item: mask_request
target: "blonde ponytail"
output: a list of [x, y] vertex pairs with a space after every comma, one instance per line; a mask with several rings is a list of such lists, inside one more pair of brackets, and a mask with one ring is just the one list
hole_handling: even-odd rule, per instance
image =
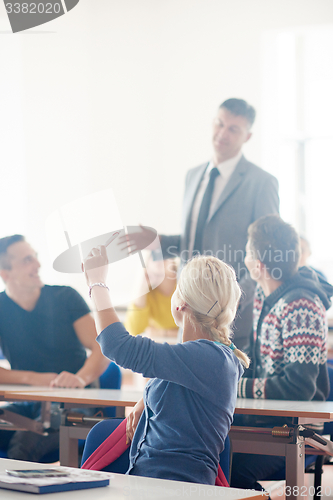
[[237, 282], [235, 273], [233, 268], [216, 258], [211, 256], [200, 256], [189, 261], [182, 271], [177, 288], [180, 297], [191, 309], [194, 326], [198, 325], [213, 341], [219, 342], [231, 348], [236, 356], [245, 367], [248, 368], [250, 361], [247, 355], [243, 352], [235, 347], [230, 338], [232, 333], [230, 326], [234, 319], [239, 301], [241, 296], [241, 290]]

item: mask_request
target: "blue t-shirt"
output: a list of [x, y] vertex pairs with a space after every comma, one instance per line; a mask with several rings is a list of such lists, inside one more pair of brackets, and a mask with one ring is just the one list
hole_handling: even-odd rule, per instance
[[219, 454], [223, 451], [225, 439], [231, 425], [236, 402], [238, 381], [243, 372], [241, 364], [230, 348], [204, 339], [173, 345], [156, 343], [150, 339], [139, 336], [133, 337], [128, 334], [121, 323], [114, 323], [106, 328], [97, 339], [101, 346], [103, 354], [122, 366], [133, 370], [151, 378], [144, 391], [145, 408], [138, 425], [131, 445], [129, 474], [142, 476], [209, 484], [215, 484], [219, 458]]
[[80, 295], [72, 288], [65, 286], [51, 286], [45, 285], [41, 290], [40, 296], [33, 311], [27, 311], [9, 298], [5, 292], [0, 293], [0, 342], [3, 353], [14, 370], [25, 370], [39, 372], [52, 372], [59, 373], [65, 370], [70, 372], [75, 373], [82, 367], [86, 359], [86, 352], [75, 332], [73, 324], [76, 320], [90, 312], [88, 306]]

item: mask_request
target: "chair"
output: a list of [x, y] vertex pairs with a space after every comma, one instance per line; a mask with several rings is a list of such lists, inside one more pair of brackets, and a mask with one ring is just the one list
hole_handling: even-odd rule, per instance
[[[99, 378], [101, 388], [114, 389], [120, 389], [121, 385], [121, 381], [122, 377], [120, 369], [114, 362], [111, 362], [108, 367]], [[53, 463], [59, 461], [59, 450], [55, 450], [49, 453], [48, 453], [41, 458], [40, 463]], [[104, 416], [109, 417], [114, 417], [116, 413], [116, 408], [109, 408], [103, 409]], [[0, 458], [8, 458], [6, 449], [0, 447]], [[84, 444], [84, 440], [79, 440], [79, 447], [82, 451]]]
[[[107, 368], [99, 378], [100, 388], [105, 389], [120, 389], [121, 387], [122, 376], [120, 368], [114, 362], [110, 362]], [[114, 418], [116, 415], [116, 407], [107, 407], [101, 409], [104, 417], [110, 418]], [[82, 453], [85, 444], [85, 440], [78, 439], [78, 443], [79, 449], [79, 453]]]
[[[105, 389], [120, 389], [121, 387], [122, 376], [121, 371], [118, 365], [113, 362], [111, 362], [108, 367], [100, 377], [99, 380], [100, 384], [100, 388]], [[104, 408], [103, 411], [104, 416], [109, 417], [116, 417], [116, 408], [109, 407], [111, 408]]]
[[[123, 419], [117, 418], [112, 418], [110, 419], [104, 420], [96, 424], [89, 432], [86, 439], [85, 445], [82, 456], [81, 466], [95, 450], [116, 428], [121, 423]], [[103, 469], [103, 471], [125, 474], [128, 469], [129, 465], [129, 447], [120, 457], [108, 466]]]
[[121, 371], [118, 365], [117, 365], [113, 362], [111, 362], [108, 367], [104, 372], [99, 378], [101, 388], [112, 389], [120, 389], [121, 385], [122, 378]]
[[[109, 420], [105, 420], [98, 423], [92, 428], [88, 434], [82, 457], [81, 466], [98, 447], [116, 428], [122, 421], [122, 419], [113, 418]], [[129, 466], [129, 447], [118, 459], [103, 469], [103, 471], [125, 474]], [[227, 436], [224, 449], [220, 456], [219, 462], [222, 470], [228, 482], [229, 482], [230, 463], [230, 443], [229, 436]]]

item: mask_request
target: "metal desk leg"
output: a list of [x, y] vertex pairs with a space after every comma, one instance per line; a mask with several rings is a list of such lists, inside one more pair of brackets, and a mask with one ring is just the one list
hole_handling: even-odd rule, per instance
[[78, 443], [77, 439], [70, 439], [69, 434], [69, 427], [64, 426], [60, 426], [59, 445], [59, 454], [60, 464], [63, 466], [78, 467]]
[[299, 441], [296, 443], [290, 444], [286, 444], [286, 450], [285, 454], [286, 460], [286, 497], [291, 500], [299, 500], [303, 496], [308, 496], [305, 490], [304, 481], [304, 472], [305, 468], [304, 457], [305, 454], [304, 449], [305, 446], [304, 441]]
[[229, 435], [233, 452], [257, 454], [263, 455], [284, 456], [286, 461], [286, 500], [300, 500], [301, 497], [307, 497], [307, 493], [304, 486], [304, 437], [300, 436], [298, 428], [296, 430], [292, 429], [275, 427], [274, 429], [266, 428], [239, 427], [232, 426]]
[[89, 427], [71, 426], [60, 426], [59, 445], [59, 453], [60, 463], [62, 466], [77, 467], [81, 466], [78, 462], [78, 439], [85, 439], [90, 429]]

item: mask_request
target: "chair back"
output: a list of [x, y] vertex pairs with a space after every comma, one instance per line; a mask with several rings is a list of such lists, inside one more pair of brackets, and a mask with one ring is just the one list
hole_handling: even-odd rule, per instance
[[[109, 366], [99, 378], [100, 383], [100, 387], [104, 389], [120, 389], [121, 387], [122, 376], [121, 371], [118, 365], [113, 362], [110, 362]], [[116, 416], [116, 409], [111, 407], [109, 408], [104, 408], [103, 411], [104, 416], [112, 418]]]
[[[120, 424], [124, 419], [113, 418], [111, 419], [103, 420], [95, 425], [89, 432], [87, 436], [82, 456], [81, 467], [84, 463], [92, 454], [112, 433]], [[124, 474], [127, 472], [129, 465], [129, 452], [130, 448], [127, 448], [123, 454], [117, 459], [106, 467], [102, 469], [104, 471]], [[223, 452], [220, 455], [219, 463], [227, 481], [229, 482], [230, 464], [230, 441], [229, 436], [227, 436]]]
[[112, 389], [120, 389], [121, 385], [122, 376], [121, 373], [119, 366], [114, 363], [115, 362], [110, 362], [109, 366], [108, 367], [99, 378], [101, 388]]
[[[90, 430], [86, 439], [85, 445], [82, 457], [81, 466], [90, 456], [117, 427], [121, 423], [123, 419], [115, 418], [111, 418], [113, 419], [104, 420], [98, 423]], [[127, 472], [129, 465], [129, 447], [119, 458], [109, 465], [102, 470], [104, 471], [124, 474]]]

